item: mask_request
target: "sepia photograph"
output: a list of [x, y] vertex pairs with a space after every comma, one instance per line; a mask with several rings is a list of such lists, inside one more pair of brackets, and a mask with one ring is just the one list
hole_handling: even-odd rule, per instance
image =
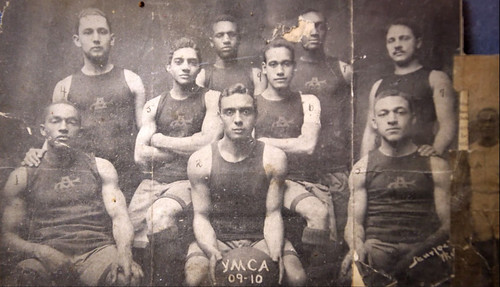
[[[450, 241], [455, 187], [454, 151], [458, 148], [460, 92], [454, 86], [454, 56], [461, 53], [461, 0], [428, 1], [394, 0], [262, 0], [186, 0], [105, 0], [0, 0], [0, 182], [1, 194], [0, 285], [13, 286], [278, 286], [454, 286], [454, 242]], [[498, 196], [498, 164], [488, 175], [478, 167], [485, 141], [496, 119], [496, 136], [491, 139], [498, 158], [498, 106], [474, 108], [474, 127], [470, 129], [472, 151], [468, 157], [471, 189], [479, 189], [487, 181]], [[480, 222], [495, 221], [490, 204], [490, 192], [472, 193], [470, 206], [476, 234], [482, 234]], [[494, 234], [475, 245], [491, 249], [498, 246], [498, 215]], [[498, 258], [492, 258], [489, 266], [498, 266]]]

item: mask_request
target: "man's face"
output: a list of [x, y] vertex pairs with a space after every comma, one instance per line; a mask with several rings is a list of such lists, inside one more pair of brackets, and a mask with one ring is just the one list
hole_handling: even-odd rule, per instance
[[239, 37], [236, 23], [231, 22], [227, 21], [221, 21], [213, 24], [213, 35], [210, 39], [211, 41], [211, 45], [214, 47], [217, 54], [221, 59], [233, 59], [237, 57], [238, 50], [239, 44]]
[[293, 61], [291, 52], [288, 48], [284, 47], [276, 47], [270, 49], [265, 52], [266, 62], [262, 64], [262, 69], [264, 73], [267, 76], [268, 82], [273, 88], [278, 89], [286, 89], [288, 88], [293, 77], [295, 65], [294, 61]]
[[322, 49], [326, 36], [327, 30], [326, 21], [323, 15], [319, 13], [315, 12], [309, 12], [300, 16], [299, 19], [306, 21], [306, 27], [302, 36], [301, 41], [302, 45], [305, 50], [311, 50]]
[[402, 25], [392, 25], [389, 29], [386, 36], [386, 47], [389, 55], [394, 62], [399, 65], [404, 65], [410, 63], [414, 58], [415, 60], [417, 50], [421, 47], [421, 41], [415, 37], [412, 31], [409, 27]]
[[74, 35], [73, 38], [75, 45], [81, 48], [86, 58], [95, 63], [100, 64], [106, 64], [108, 60], [111, 47], [114, 43], [114, 35], [110, 33], [109, 27], [105, 18], [99, 15], [89, 15], [81, 18], [78, 31], [78, 35]]
[[491, 110], [483, 110], [478, 113], [477, 119], [479, 131], [482, 138], [495, 138], [498, 136], [499, 122], [499, 114]]
[[41, 133], [52, 147], [58, 149], [63, 149], [72, 147], [74, 144], [80, 131], [80, 119], [77, 111], [73, 106], [66, 104], [56, 104], [50, 107], [44, 123], [41, 126]]
[[250, 95], [237, 93], [221, 99], [220, 108], [220, 116], [222, 120], [224, 128], [224, 133], [229, 139], [234, 140], [251, 138], [256, 119], [256, 111], [253, 104], [253, 99]]
[[400, 96], [388, 96], [376, 101], [374, 108], [374, 118], [372, 122], [373, 126], [384, 139], [389, 142], [397, 142], [405, 138], [409, 135], [413, 119], [409, 106], [408, 101], [404, 98]]
[[178, 84], [183, 85], [194, 84], [196, 77], [200, 70], [199, 61], [197, 54], [195, 49], [187, 47], [179, 49], [174, 52], [172, 59], [169, 65], [167, 65], [167, 71], [171, 74], [173, 78]]

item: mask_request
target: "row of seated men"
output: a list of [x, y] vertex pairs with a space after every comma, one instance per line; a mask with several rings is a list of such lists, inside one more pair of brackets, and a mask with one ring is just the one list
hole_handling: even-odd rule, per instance
[[[53, 104], [45, 110], [41, 131], [46, 140], [43, 148], [30, 151], [24, 161], [25, 166], [12, 172], [4, 190], [7, 201], [2, 224], [5, 243], [9, 251], [27, 258], [18, 264], [19, 284], [38, 283], [42, 280], [76, 280], [87, 285], [121, 282], [136, 285], [147, 270], [145, 285], [195, 285], [215, 283], [214, 270], [228, 249], [251, 246], [264, 252], [278, 265], [279, 281], [291, 285], [316, 285], [337, 284], [349, 270], [354, 252], [357, 259], [390, 276], [399, 276], [417, 255], [436, 244], [444, 242], [449, 228], [449, 175], [445, 161], [435, 156], [444, 153], [455, 134], [454, 98], [449, 79], [442, 71], [424, 69], [417, 58], [423, 38], [416, 26], [402, 19], [392, 23], [387, 29], [386, 46], [395, 68], [394, 73], [375, 83], [371, 92], [367, 123], [362, 146], [362, 158], [353, 168], [350, 183], [351, 126], [350, 65], [323, 53], [328, 23], [320, 11], [307, 10], [298, 17], [309, 25], [301, 39], [302, 55], [296, 58], [294, 47], [284, 40], [273, 41], [263, 49], [261, 69], [244, 66], [237, 58], [240, 35], [236, 19], [224, 14], [213, 21], [210, 41], [217, 54], [214, 64], [200, 67], [201, 57], [196, 43], [186, 37], [173, 42], [166, 68], [173, 79], [172, 89], [146, 102], [141, 77], [108, 61], [114, 38], [108, 20], [102, 11], [90, 7], [79, 14], [73, 41], [82, 50], [84, 65], [81, 70], [59, 82], [54, 89]], [[299, 238], [291, 238], [299, 252], [285, 238], [282, 210], [303, 217], [306, 225]], [[151, 258], [136, 256], [143, 268], [132, 259], [132, 245], [138, 253], [152, 254]], [[185, 230], [179, 222], [187, 222], [193, 231]], [[420, 222], [430, 222], [423, 228]]]

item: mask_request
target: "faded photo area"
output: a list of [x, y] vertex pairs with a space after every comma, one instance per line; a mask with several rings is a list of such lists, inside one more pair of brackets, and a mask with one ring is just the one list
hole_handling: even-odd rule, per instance
[[448, 164], [449, 150], [456, 147], [458, 97], [452, 86], [453, 55], [460, 51], [460, 1], [360, 0], [171, 1], [63, 0], [23, 1], [0, 0], [0, 158], [1, 214], [0, 285], [133, 285], [172, 286], [190, 285], [273, 286], [277, 285], [318, 286], [449, 285], [453, 253], [449, 241], [451, 172]]

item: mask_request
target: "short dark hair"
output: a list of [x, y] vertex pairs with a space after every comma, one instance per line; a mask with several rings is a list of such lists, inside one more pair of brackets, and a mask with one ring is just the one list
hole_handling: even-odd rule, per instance
[[411, 113], [415, 112], [414, 111], [413, 101], [412, 96], [407, 93], [398, 90], [392, 89], [387, 89], [389, 90], [384, 90], [376, 94], [374, 102], [373, 108], [374, 110], [376, 102], [382, 99], [388, 97], [400, 97], [407, 101], [408, 103], [408, 107]]
[[391, 27], [397, 25], [405, 26], [409, 28], [417, 39], [422, 39], [423, 35], [421, 27], [414, 21], [411, 20], [407, 18], [397, 18], [389, 23], [386, 27], [385, 32], [386, 36], [388, 32]]
[[495, 109], [491, 107], [487, 107], [485, 108], [484, 108], [477, 112], [476, 118], [479, 120], [481, 118], [479, 118], [481, 113], [487, 112], [491, 112], [495, 114], [495, 115], [498, 120], [499, 115], [498, 111]]
[[324, 19], [326, 23], [326, 17], [324, 13], [316, 9], [312, 8], [309, 8], [305, 10], [298, 16], [302, 16], [309, 13], [315, 13], [320, 14]]
[[110, 32], [111, 32], [111, 24], [108, 18], [104, 12], [99, 9], [90, 7], [92, 8], [86, 8], [80, 11], [78, 14], [75, 25], [75, 32], [77, 36], [79, 34], [79, 30], [80, 22], [81, 18], [92, 15], [99, 16], [103, 16], [101, 17], [105, 18], [107, 24]]
[[45, 123], [46, 120], [50, 113], [50, 109], [54, 106], [56, 105], [63, 104], [73, 107], [77, 112], [78, 119], [80, 124], [81, 124], [81, 115], [80, 111], [75, 104], [66, 100], [61, 100], [52, 103], [45, 107], [42, 112], [40, 121], [42, 122], [40, 123]]
[[241, 83], [238, 83], [233, 85], [228, 88], [224, 89], [219, 98], [218, 107], [219, 105], [219, 112], [221, 109], [221, 102], [223, 98], [228, 97], [234, 94], [246, 94], [248, 95], [252, 98], [253, 102], [253, 106], [256, 113], [257, 111], [257, 104], [255, 96], [253, 95], [245, 85]]
[[273, 40], [265, 46], [262, 50], [262, 61], [266, 63], [267, 63], [266, 54], [267, 51], [273, 48], [276, 48], [283, 47], [289, 50], [291, 54], [292, 61], [295, 61], [295, 56], [294, 47], [287, 41], [281, 38], [280, 38]]
[[183, 37], [173, 42], [170, 48], [169, 55], [169, 59], [168, 63], [170, 64], [173, 58], [173, 54], [178, 50], [184, 48], [193, 48], [195, 51], [199, 62], [203, 61], [202, 60], [201, 58], [201, 54], [200, 50], [194, 40], [191, 39], [186, 37]]
[[221, 22], [229, 22], [234, 23], [236, 27], [236, 30], [239, 34], [239, 25], [235, 17], [232, 16], [228, 14], [221, 14], [217, 16], [216, 16], [212, 22], [212, 26], [211, 24], [210, 28], [213, 32], [213, 27], [216, 23]]

